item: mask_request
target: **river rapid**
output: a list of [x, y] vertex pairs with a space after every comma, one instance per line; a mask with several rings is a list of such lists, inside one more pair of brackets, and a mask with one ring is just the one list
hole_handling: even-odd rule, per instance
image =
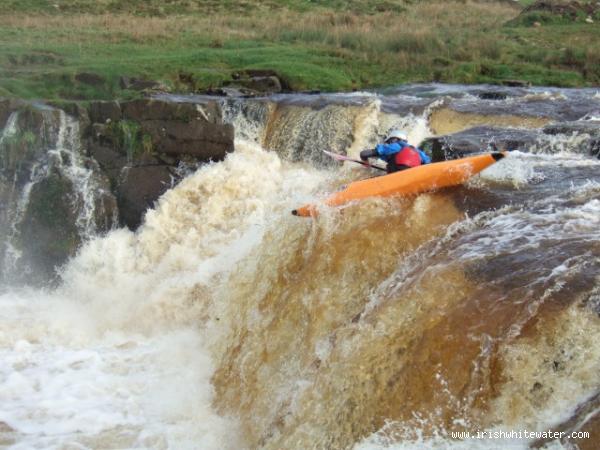
[[[600, 427], [600, 160], [589, 153], [590, 132], [546, 134], [542, 127], [558, 122], [600, 125], [600, 94], [593, 90], [526, 89], [493, 88], [497, 98], [481, 95], [491, 87], [422, 85], [371, 93], [278, 96], [267, 99], [223, 99], [223, 118], [236, 126], [235, 150], [222, 162], [204, 165], [162, 196], [136, 232], [115, 228], [105, 236], [90, 233], [74, 258], [61, 268], [60, 285], [43, 289], [7, 283], [0, 287], [0, 447], [15, 449], [402, 449], [457, 449], [596, 448]], [[290, 210], [309, 202], [316, 202], [349, 181], [377, 175], [348, 163], [339, 166], [321, 153], [327, 149], [356, 157], [361, 150], [372, 146], [392, 128], [405, 129], [414, 144], [437, 134], [454, 133], [480, 125], [500, 127], [506, 135], [527, 129], [535, 137], [462, 186], [407, 199], [371, 199], [342, 208], [324, 208], [317, 219], [293, 217]], [[470, 439], [455, 432], [543, 431], [551, 428], [591, 432], [589, 439], [540, 441], [534, 438]], [[171, 101], [200, 102], [196, 97], [168, 97]], [[495, 136], [493, 130], [481, 144], [484, 151]]]

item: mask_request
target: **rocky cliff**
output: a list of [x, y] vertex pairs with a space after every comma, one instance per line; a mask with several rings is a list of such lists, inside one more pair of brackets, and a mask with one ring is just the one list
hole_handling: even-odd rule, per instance
[[[56, 277], [56, 269], [74, 253], [83, 239], [107, 231], [116, 226], [126, 226], [133, 230], [139, 226], [147, 209], [151, 208], [160, 195], [179, 181], [186, 172], [205, 162], [222, 160], [227, 153], [233, 151], [233, 126], [222, 123], [220, 106], [212, 101], [191, 104], [152, 100], [147, 99], [124, 102], [96, 102], [86, 105], [75, 103], [56, 105], [36, 105], [13, 100], [0, 100], [0, 262], [0, 276], [7, 281], [16, 282], [26, 279], [30, 282], [44, 283]], [[36, 273], [36, 281], [30, 278]]]

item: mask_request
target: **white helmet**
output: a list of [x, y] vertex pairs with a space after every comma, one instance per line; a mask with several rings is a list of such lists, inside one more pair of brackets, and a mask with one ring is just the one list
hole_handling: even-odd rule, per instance
[[386, 142], [391, 139], [394, 138], [404, 141], [408, 141], [408, 139], [407, 134], [400, 130], [395, 129], [397, 130], [392, 130], [389, 134], [386, 139]]

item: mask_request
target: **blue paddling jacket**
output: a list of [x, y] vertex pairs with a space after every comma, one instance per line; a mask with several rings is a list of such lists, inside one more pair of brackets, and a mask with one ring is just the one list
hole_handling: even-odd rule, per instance
[[397, 154], [403, 150], [408, 147], [417, 151], [421, 159], [421, 164], [427, 164], [431, 163], [431, 159], [422, 149], [409, 145], [406, 141], [401, 141], [388, 144], [378, 144], [375, 149], [379, 157], [389, 163], [393, 156]]

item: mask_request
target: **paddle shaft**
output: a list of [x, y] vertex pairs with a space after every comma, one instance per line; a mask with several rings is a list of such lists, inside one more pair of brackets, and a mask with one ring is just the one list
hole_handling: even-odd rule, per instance
[[383, 171], [386, 171], [386, 169], [375, 165], [370, 164], [367, 162], [350, 158], [346, 156], [333, 153], [332, 152], [324, 151], [328, 156], [330, 156], [339, 161], [348, 161], [356, 163], [362, 165], [362, 166], [372, 168]]

